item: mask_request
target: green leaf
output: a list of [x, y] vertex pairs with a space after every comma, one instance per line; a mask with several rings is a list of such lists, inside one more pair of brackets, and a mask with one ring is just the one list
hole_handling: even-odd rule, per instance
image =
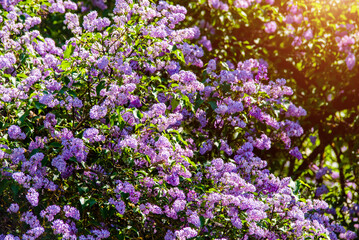
[[179, 49], [178, 49], [173, 52], [177, 57], [178, 59], [184, 63], [185, 63], [185, 59], [183, 54], [181, 50]]
[[132, 111], [134, 115], [134, 117], [136, 117], [140, 119], [142, 119], [143, 115], [140, 110], [136, 109], [138, 108], [133, 108]]
[[187, 157], [187, 161], [197, 170], [197, 167], [195, 163], [188, 158]]
[[222, 67], [226, 70], [229, 71], [230, 69], [227, 63], [225, 62], [221, 62]]
[[172, 99], [171, 103], [172, 109], [172, 110], [177, 109], [175, 108], [179, 105], [180, 101], [177, 99]]
[[45, 105], [38, 102], [35, 102], [35, 105], [38, 110], [44, 109]]
[[17, 74], [16, 76], [22, 79], [23, 79], [27, 78], [27, 75], [23, 73], [19, 73], [21, 74]]
[[195, 105], [194, 108], [196, 112], [198, 109], [204, 101], [205, 100], [199, 99], [198, 98], [195, 102]]
[[62, 61], [61, 65], [60, 63], [60, 67], [62, 70], [66, 70], [71, 67], [71, 63], [68, 61]]
[[75, 48], [72, 44], [73, 43], [69, 43], [65, 51], [64, 52], [64, 59], [71, 57], [73, 53]]
[[89, 188], [85, 186], [84, 187], [80, 187], [78, 188], [80, 195], [82, 193], [86, 193], [89, 189]]
[[105, 82], [103, 81], [99, 83], [96, 88], [96, 92], [99, 97], [99, 95], [101, 90], [104, 89], [105, 85]]
[[205, 218], [202, 216], [198, 217], [200, 218], [201, 229], [204, 225], [205, 223]]
[[215, 110], [217, 107], [218, 109], [217, 103], [214, 101], [210, 101], [209, 103], [212, 109]]
[[19, 188], [20, 187], [16, 184], [12, 184], [11, 187], [11, 188], [13, 192], [14, 196], [18, 196]]
[[88, 199], [86, 202], [86, 204], [90, 207], [92, 207], [97, 201], [94, 199]]
[[225, 83], [225, 84], [222, 85], [223, 91], [225, 92], [229, 92], [231, 90], [230, 85]]

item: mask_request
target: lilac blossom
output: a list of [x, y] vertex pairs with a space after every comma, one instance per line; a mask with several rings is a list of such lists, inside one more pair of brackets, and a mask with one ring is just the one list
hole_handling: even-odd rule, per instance
[[105, 69], [107, 66], [109, 62], [108, 58], [104, 56], [105, 57], [103, 57], [97, 61], [97, 65], [99, 69]]
[[292, 149], [289, 151], [290, 154], [299, 160], [301, 160], [303, 158], [301, 153], [298, 148], [299, 147], [296, 147]]
[[59, 206], [55, 205], [52, 205], [48, 206], [44, 211], [43, 209], [40, 213], [40, 216], [44, 218], [45, 217], [49, 220], [47, 221], [52, 221], [54, 220], [54, 216], [56, 216], [59, 212], [60, 214], [61, 208]]
[[102, 118], [106, 116], [107, 112], [107, 108], [104, 106], [102, 106], [96, 105], [92, 107], [90, 111], [90, 116], [92, 119], [96, 119], [97, 120]]
[[356, 63], [356, 58], [354, 54], [353, 53], [349, 53], [345, 60], [347, 66], [349, 70], [352, 70], [354, 67]]
[[176, 235], [178, 239], [183, 240], [195, 237], [197, 236], [197, 231], [196, 231], [193, 229], [189, 227], [186, 227], [179, 231], [175, 231], [175, 235]]
[[72, 207], [68, 205], [67, 205], [63, 207], [63, 211], [65, 212], [65, 216], [68, 217], [70, 217], [78, 221], [79, 219], [80, 221], [80, 214], [79, 210], [78, 210], [74, 207]]
[[27, 200], [29, 201], [32, 206], [37, 206], [38, 204], [39, 199], [37, 198], [39, 198], [39, 194], [34, 188], [30, 188], [27, 193], [26, 196]]
[[6, 210], [10, 213], [14, 213], [18, 212], [19, 208], [19, 205], [16, 203], [12, 203], [8, 209]]
[[277, 27], [277, 25], [275, 21], [272, 21], [268, 22], [264, 24], [265, 26], [265, 32], [271, 34], [269, 33], [274, 33], [276, 31]]
[[10, 138], [15, 139], [20, 139], [24, 140], [26, 137], [26, 135], [21, 131], [20, 127], [16, 125], [13, 125], [9, 127], [8, 132]]

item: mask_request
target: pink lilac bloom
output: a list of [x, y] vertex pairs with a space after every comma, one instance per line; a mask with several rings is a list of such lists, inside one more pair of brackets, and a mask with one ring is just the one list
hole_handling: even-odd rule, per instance
[[336, 39], [338, 43], [339, 51], [348, 52], [350, 51], [352, 45], [355, 44], [355, 39], [351, 36], [346, 35], [342, 38], [338, 37]]
[[272, 21], [268, 22], [264, 24], [265, 28], [265, 32], [271, 34], [269, 33], [274, 33], [276, 31], [277, 27], [277, 25], [275, 21]]
[[293, 41], [292, 44], [292, 46], [296, 47], [294, 46], [300, 46], [302, 43], [302, 38], [298, 36], [296, 36]]
[[303, 33], [303, 37], [307, 40], [309, 40], [313, 38], [313, 33], [312, 29], [309, 29]]
[[349, 70], [352, 70], [354, 67], [356, 63], [356, 58], [354, 54], [353, 53], [349, 53], [346, 59], [345, 60], [347, 66]]

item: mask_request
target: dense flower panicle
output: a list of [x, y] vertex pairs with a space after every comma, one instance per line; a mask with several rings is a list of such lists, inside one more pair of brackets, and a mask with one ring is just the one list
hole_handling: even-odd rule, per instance
[[4, 55], [0, 56], [0, 69], [9, 68], [13, 66], [16, 62], [16, 59], [13, 53], [7, 53]]
[[30, 188], [28, 191], [28, 193], [26, 195], [27, 200], [29, 201], [32, 206], [37, 206], [38, 204], [39, 198], [38, 200], [39, 194], [34, 188]]
[[325, 194], [329, 192], [329, 191], [326, 185], [323, 185], [318, 188], [317, 189], [315, 193], [315, 194], [317, 197], [323, 194]]
[[66, 24], [69, 30], [70, 28], [71, 30], [74, 34], [81, 34], [82, 32], [82, 28], [80, 26], [78, 15], [74, 14], [68, 12], [68, 13], [65, 14], [65, 17], [64, 24]]
[[63, 211], [65, 212], [65, 216], [67, 217], [71, 217], [78, 221], [80, 218], [80, 212], [74, 207], [72, 207], [68, 205], [66, 205], [65, 207], [64, 205]]
[[109, 61], [105, 55], [103, 58], [102, 56], [102, 58], [98, 60], [97, 65], [99, 69], [103, 69], [108, 65]]
[[20, 238], [11, 234], [7, 234], [9, 235], [4, 236], [6, 235], [0, 235], [0, 237], [1, 237], [5, 240], [20, 240]]
[[95, 105], [95, 106], [91, 108], [90, 113], [90, 117], [93, 119], [97, 119], [97, 120], [102, 118], [106, 116], [107, 112], [107, 108], [105, 106], [101, 106]]
[[349, 70], [352, 70], [354, 67], [356, 63], [356, 58], [354, 54], [353, 53], [349, 53], [345, 60], [347, 66]]
[[66, 167], [67, 167], [66, 161], [64, 160], [62, 156], [58, 156], [54, 158], [53, 157], [51, 164], [53, 166], [57, 168], [60, 173], [64, 173], [67, 169]]
[[290, 154], [299, 160], [301, 160], [303, 158], [302, 155], [299, 150], [298, 147], [296, 147], [292, 149], [289, 151]]
[[105, 239], [109, 237], [110, 236], [110, 232], [109, 231], [104, 229], [99, 229], [101, 230], [94, 230], [91, 232], [97, 236], [97, 239]]
[[21, 130], [19, 126], [13, 125], [9, 127], [8, 132], [10, 138], [15, 139], [20, 139], [24, 140], [26, 137], [26, 136]]
[[69, 224], [63, 222], [63, 221], [59, 219], [52, 221], [52, 228], [54, 232], [54, 234], [63, 234], [61, 235], [65, 238], [68, 238], [70, 235], [71, 230], [70, 229], [70, 225], [67, 225]]
[[276, 31], [277, 25], [275, 21], [272, 21], [264, 24], [265, 26], [265, 32], [270, 33], [272, 33]]
[[286, 113], [287, 118], [288, 117], [293, 116], [298, 118], [302, 116], [306, 116], [307, 113], [301, 106], [297, 107], [293, 104], [291, 104], [291, 106], [290, 104]]
[[19, 205], [16, 203], [12, 203], [8, 209], [7, 210], [8, 212], [15, 213], [19, 210]]
[[196, 231], [193, 229], [189, 227], [187, 227], [183, 229], [178, 231], [175, 231], [175, 234], [178, 239], [183, 240], [189, 239], [197, 236], [197, 231]]
[[115, 207], [119, 214], [123, 215], [125, 212], [125, 204], [124, 202], [120, 200], [121, 201], [116, 201], [111, 198], [110, 197], [109, 203], [115, 205]]
[[103, 141], [105, 140], [105, 136], [103, 135], [99, 135], [99, 130], [95, 128], [88, 128], [90, 129], [86, 129], [83, 134], [83, 137], [88, 139], [90, 142], [99, 141]]
[[44, 218], [45, 217], [49, 220], [47, 221], [52, 221], [54, 220], [54, 216], [58, 214], [61, 210], [61, 208], [59, 206], [55, 205], [50, 205], [50, 206], [40, 212], [40, 216]]

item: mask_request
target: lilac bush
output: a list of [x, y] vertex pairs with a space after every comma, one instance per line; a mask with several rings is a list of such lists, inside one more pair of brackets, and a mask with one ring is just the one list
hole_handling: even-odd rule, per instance
[[[324, 214], [328, 206], [324, 201], [301, 198], [296, 184], [289, 178], [280, 179], [266, 169], [267, 161], [258, 157], [254, 152], [269, 150], [274, 142], [300, 160], [301, 154], [291, 140], [304, 132], [295, 118], [306, 115], [305, 110], [292, 104], [288, 98], [293, 92], [284, 79], [268, 79], [266, 63], [252, 59], [232, 64], [211, 59], [208, 63], [202, 61], [203, 49], [189, 41], [201, 37], [198, 27], [180, 29], [176, 26], [186, 18], [186, 8], [161, 1], [155, 4], [149, 1], [117, 0], [109, 18], [99, 16], [95, 10], [81, 16], [77, 11], [78, 5], [70, 1], [49, 1], [41, 7], [45, 17], [64, 13], [64, 26], [74, 34], [61, 45], [50, 38], [44, 37], [36, 27], [41, 21], [41, 15], [34, 16], [26, 2], [2, 2], [1, 41], [1, 112], [2, 128], [0, 157], [1, 200], [0, 239], [103, 239], [107, 238], [206, 239], [331, 239], [355, 239], [355, 234], [346, 230]], [[212, 1], [213, 6], [221, 5], [220, 1]], [[274, 26], [267, 27], [273, 32]]]

